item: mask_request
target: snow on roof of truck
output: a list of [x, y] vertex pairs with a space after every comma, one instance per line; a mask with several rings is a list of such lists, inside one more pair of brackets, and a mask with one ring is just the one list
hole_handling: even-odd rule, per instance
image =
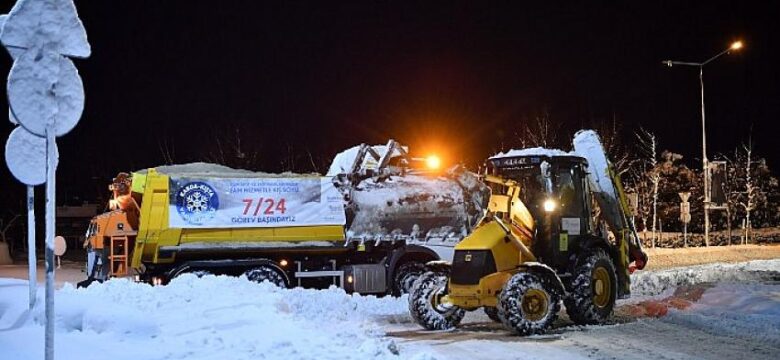
[[582, 157], [574, 152], [566, 152], [562, 150], [558, 149], [550, 149], [539, 147], [533, 147], [535, 148], [517, 149], [512, 149], [506, 152], [500, 152], [490, 157], [489, 159], [496, 159], [512, 157], [533, 156], [545, 156], [549, 157], [566, 156], [571, 156]]
[[[218, 164], [202, 162], [194, 162], [183, 164], [165, 165], [154, 167], [157, 172], [169, 175], [189, 176], [238, 178], [251, 177], [318, 177], [321, 175], [314, 173], [303, 174], [290, 172], [278, 173], [274, 173], [260, 172], [243, 169], [236, 169], [226, 166]], [[141, 173], [147, 173], [147, 168], [136, 172]]]

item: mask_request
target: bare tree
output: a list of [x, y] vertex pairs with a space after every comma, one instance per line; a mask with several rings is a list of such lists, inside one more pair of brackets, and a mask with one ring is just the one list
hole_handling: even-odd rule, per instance
[[646, 162], [644, 176], [652, 185], [652, 232], [651, 247], [655, 247], [657, 236], [656, 230], [657, 228], [657, 220], [658, 188], [661, 177], [658, 165], [657, 146], [657, 140], [654, 134], [645, 129], [641, 128], [637, 135], [639, 149], [644, 157], [642, 161]]
[[210, 162], [235, 168], [248, 169], [253, 169], [257, 167], [260, 154], [257, 144], [247, 144], [243, 141], [241, 129], [237, 126], [233, 126], [229, 132], [217, 132], [214, 141], [214, 147], [205, 155], [205, 159]]
[[175, 157], [175, 148], [172, 142], [169, 143], [167, 136], [163, 136], [162, 140], [158, 138], [158, 146], [160, 150], [163, 160], [166, 165], [173, 165]]
[[613, 115], [612, 121], [596, 121], [591, 123], [589, 127], [596, 131], [601, 139], [604, 148], [614, 168], [620, 176], [629, 172], [637, 161], [632, 155], [628, 148], [624, 145], [622, 139], [621, 128], [617, 121], [617, 116]]
[[7, 236], [8, 232], [12, 227], [16, 221], [20, 218], [20, 214], [10, 214], [10, 217], [6, 218], [7, 217], [0, 217], [0, 242], [8, 243], [9, 251], [12, 254], [14, 250], [12, 249], [14, 248], [13, 243], [9, 242]]
[[755, 175], [758, 168], [753, 164], [756, 164], [753, 154], [752, 140], [749, 139], [747, 144], [743, 144], [734, 151], [733, 157], [723, 156], [729, 164], [729, 175], [727, 183], [728, 188], [727, 195], [727, 200], [729, 207], [734, 207], [738, 209], [733, 213], [729, 211], [728, 216], [737, 216], [741, 213], [744, 213], [744, 232], [742, 238], [743, 243], [749, 242], [752, 230], [752, 221], [751, 217], [752, 213], [756, 208], [763, 191]]
[[752, 227], [751, 220], [751, 211], [755, 208], [755, 204], [754, 200], [757, 194], [757, 188], [753, 180], [752, 175], [752, 140], [749, 140], [748, 144], [743, 144], [743, 149], [745, 156], [745, 195], [739, 205], [745, 210], [745, 231], [744, 242], [748, 243], [750, 239]]
[[538, 147], [549, 148], [558, 146], [558, 135], [560, 131], [560, 125], [553, 123], [550, 119], [549, 113], [546, 109], [541, 115], [536, 116], [532, 122], [527, 122], [516, 135], [520, 140], [520, 144], [522, 148], [533, 147]]

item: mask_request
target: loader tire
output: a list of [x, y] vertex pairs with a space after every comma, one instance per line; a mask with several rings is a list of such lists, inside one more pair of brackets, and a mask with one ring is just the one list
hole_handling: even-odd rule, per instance
[[602, 324], [612, 315], [617, 295], [617, 278], [614, 264], [609, 256], [601, 248], [588, 253], [580, 259], [573, 273], [569, 296], [565, 298], [564, 302], [567, 313], [572, 321], [578, 324]]
[[498, 308], [496, 307], [489, 307], [487, 306], [483, 308], [484, 313], [493, 321], [496, 322], [502, 322], [501, 319], [498, 314]]
[[413, 319], [420, 325], [426, 329], [431, 330], [445, 330], [454, 328], [460, 323], [465, 314], [465, 310], [451, 304], [443, 304], [438, 302], [447, 284], [447, 277], [433, 272], [426, 272], [415, 281], [409, 295], [409, 309]]
[[247, 270], [244, 274], [248, 280], [259, 283], [266, 281], [278, 287], [283, 288], [287, 288], [288, 286], [286, 279], [278, 270], [270, 266], [260, 266]]
[[543, 334], [557, 317], [560, 306], [560, 298], [549, 278], [530, 273], [520, 272], [511, 277], [499, 295], [498, 302], [498, 315], [505, 326], [521, 335]]
[[395, 296], [399, 296], [410, 293], [412, 287], [417, 278], [426, 272], [425, 264], [413, 261], [409, 261], [399, 266], [395, 273], [393, 285], [393, 293]]

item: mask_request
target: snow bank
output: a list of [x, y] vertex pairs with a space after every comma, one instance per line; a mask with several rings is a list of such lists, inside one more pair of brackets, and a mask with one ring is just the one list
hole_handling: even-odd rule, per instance
[[[108, 353], [112, 359], [151, 359], [172, 358], [205, 359], [306, 358], [335, 359], [396, 358], [400, 350], [394, 341], [382, 337], [384, 333], [378, 324], [386, 319], [408, 322], [406, 299], [384, 298], [346, 294], [342, 289], [314, 290], [297, 289], [283, 290], [266, 283], [257, 285], [243, 278], [183, 276], [172, 281], [168, 286], [156, 287], [118, 279], [84, 289], [76, 289], [69, 285], [58, 291], [56, 296], [56, 353], [79, 359], [105, 359]], [[37, 308], [29, 315], [26, 310], [26, 282], [0, 278], [0, 348], [7, 359], [42, 359], [43, 308]]]
[[663, 320], [721, 336], [726, 336], [740, 338], [780, 347], [780, 289], [779, 285], [759, 284], [718, 284], [717, 286], [706, 290], [701, 299], [686, 311], [673, 311]]
[[734, 264], [713, 264], [651, 272], [641, 271], [634, 273], [631, 277], [631, 283], [632, 296], [655, 296], [684, 285], [693, 285], [703, 283], [757, 281], [780, 281], [780, 259], [760, 260]]
[[[384, 335], [392, 323], [413, 331], [420, 330], [409, 318], [406, 298], [349, 295], [336, 288], [326, 290], [280, 289], [268, 284], [255, 284], [243, 278], [208, 276], [200, 279], [186, 274], [165, 286], [157, 287], [116, 279], [81, 290], [67, 285], [56, 293], [56, 353], [59, 358], [86, 360], [129, 359], [346, 359], [390, 358], [445, 359], [461, 353], [466, 345], [483, 357], [501, 358], [500, 352], [510, 348], [498, 346], [510, 342], [483, 340], [453, 345], [460, 352], [450, 354], [444, 340], [396, 341]], [[780, 263], [778, 259], [735, 264], [717, 264], [653, 272], [637, 272], [632, 277], [632, 291], [636, 297], [657, 295], [679, 286], [707, 282], [714, 283], [693, 306], [683, 311], [673, 311], [659, 321], [668, 322], [720, 336], [757, 339], [773, 346], [780, 346], [780, 300], [777, 283]], [[0, 279], [0, 358], [25, 360], [43, 358], [43, 307], [27, 312], [27, 281]], [[532, 358], [571, 358], [567, 351], [557, 346], [520, 340], [511, 342], [513, 351]], [[42, 304], [43, 292], [41, 288], [38, 303]]]

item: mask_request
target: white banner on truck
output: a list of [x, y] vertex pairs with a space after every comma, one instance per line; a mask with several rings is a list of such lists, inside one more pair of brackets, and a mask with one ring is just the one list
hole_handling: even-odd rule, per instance
[[330, 178], [202, 178], [170, 177], [169, 227], [173, 228], [205, 228], [266, 227], [332, 225], [344, 225], [346, 221], [342, 196], [332, 183]]

